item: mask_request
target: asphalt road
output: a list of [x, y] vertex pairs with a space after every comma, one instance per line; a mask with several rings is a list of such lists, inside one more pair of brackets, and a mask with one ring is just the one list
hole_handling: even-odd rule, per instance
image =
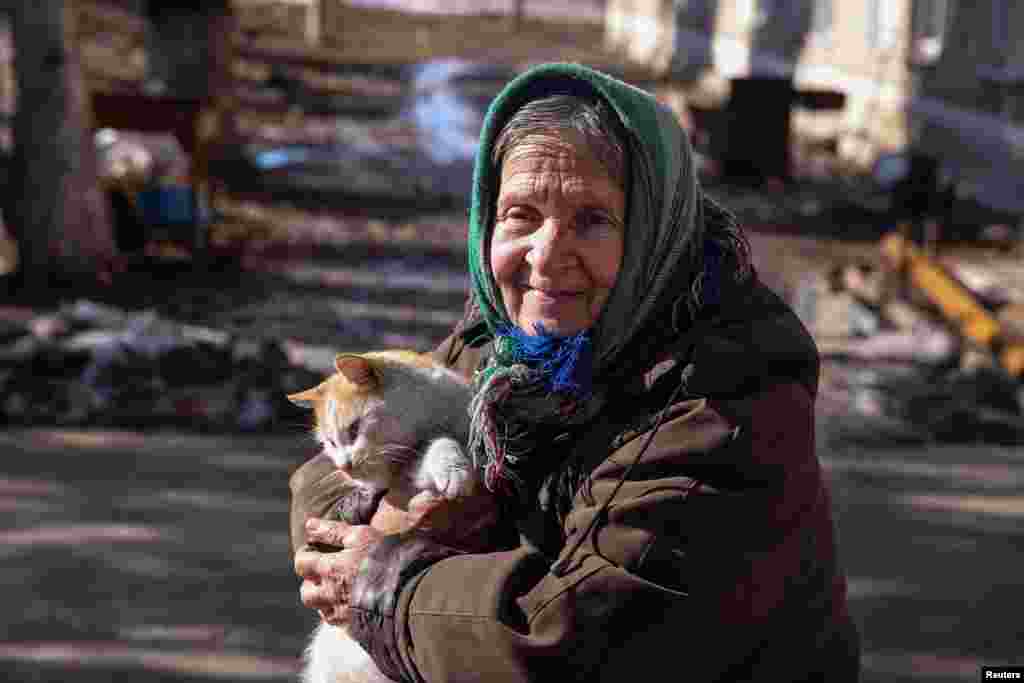
[[287, 476], [309, 453], [309, 436], [229, 438], [193, 435], [39, 430], [0, 432], [3, 471], [0, 475], [0, 602], [0, 681], [295, 681], [304, 640], [316, 618], [298, 602], [298, 580], [292, 575], [287, 528]]
[[1020, 554], [1024, 541], [1024, 448], [958, 445], [921, 448], [832, 450], [821, 457], [832, 478], [841, 557], [850, 578], [851, 607], [862, 631], [864, 681], [978, 681], [982, 665], [1024, 664], [1024, 625], [1020, 617], [1024, 599]]
[[[240, 437], [55, 430], [0, 431], [3, 472], [0, 476], [0, 582], [4, 616], [0, 621], [0, 681], [294, 681], [305, 635], [314, 620], [298, 602], [297, 579], [291, 574], [287, 534], [287, 475], [309, 452], [308, 436]], [[851, 604], [864, 637], [864, 681], [974, 681], [982, 664], [1024, 664], [1024, 627], [1020, 619], [1024, 588], [1020, 580], [1021, 518], [1024, 514], [1024, 454], [1020, 450], [980, 446], [903, 450], [835, 450], [821, 455], [833, 482], [842, 558], [849, 572]]]

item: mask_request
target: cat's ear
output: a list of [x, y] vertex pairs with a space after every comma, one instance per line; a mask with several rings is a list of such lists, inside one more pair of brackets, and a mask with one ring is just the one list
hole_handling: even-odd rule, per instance
[[320, 387], [318, 386], [304, 391], [288, 395], [287, 397], [290, 402], [299, 407], [309, 409], [313, 408], [316, 401], [320, 398], [321, 394]]
[[362, 356], [351, 354], [339, 354], [335, 360], [335, 366], [337, 370], [355, 385], [367, 388], [373, 388], [379, 385], [379, 378], [370, 360]]

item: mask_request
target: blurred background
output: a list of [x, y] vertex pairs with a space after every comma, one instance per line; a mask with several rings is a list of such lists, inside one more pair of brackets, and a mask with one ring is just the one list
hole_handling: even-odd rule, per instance
[[0, 504], [0, 678], [12, 681], [293, 681], [314, 616], [300, 606], [287, 537], [287, 477], [313, 450], [308, 418], [283, 398], [320, 380], [338, 351], [388, 347], [432, 348], [460, 317], [467, 289], [465, 232], [472, 158], [486, 105], [508, 79], [535, 62], [569, 59], [601, 68], [656, 94], [690, 131], [705, 188], [739, 215], [748, 231], [761, 277], [792, 304], [814, 335], [824, 356], [817, 422], [819, 455], [830, 479], [852, 609], [863, 634], [863, 681], [977, 681], [981, 665], [1024, 664], [1020, 562], [1024, 508], [1024, 394], [1024, 268], [1020, 265], [1024, 170], [1024, 40], [1024, 2], [933, 0], [361, 0], [70, 0], [0, 3]]

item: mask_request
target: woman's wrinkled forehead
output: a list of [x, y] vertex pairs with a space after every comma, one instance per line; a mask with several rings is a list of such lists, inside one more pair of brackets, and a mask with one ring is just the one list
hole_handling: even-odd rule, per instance
[[555, 93], [526, 102], [513, 113], [504, 124], [495, 140], [492, 155], [492, 170], [499, 179], [506, 159], [521, 153], [525, 149], [536, 149], [538, 141], [553, 150], [564, 150], [579, 157], [590, 157], [600, 162], [610, 176], [625, 186], [628, 175], [628, 148], [625, 130], [611, 106], [602, 99], [594, 97], [587, 98], [574, 94], [561, 94]]
[[603, 161], [595, 155], [592, 148], [578, 134], [571, 132], [561, 135], [542, 132], [524, 138], [505, 155], [501, 169], [497, 206], [499, 213], [510, 202], [546, 199], [552, 191], [567, 200], [610, 211], [619, 222], [624, 219], [625, 186], [622, 178], [613, 176]]

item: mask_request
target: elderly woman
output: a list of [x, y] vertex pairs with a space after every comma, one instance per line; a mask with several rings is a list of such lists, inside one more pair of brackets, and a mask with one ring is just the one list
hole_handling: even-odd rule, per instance
[[344, 545], [342, 552], [321, 555], [307, 546], [295, 556], [304, 602], [335, 623], [344, 623], [385, 674], [400, 681], [518, 681], [615, 680], [654, 675], [697, 681], [721, 680], [852, 681], [858, 678], [859, 641], [847, 610], [845, 579], [836, 559], [829, 495], [814, 449], [814, 405], [819, 370], [815, 344], [789, 308], [757, 280], [744, 238], [732, 218], [699, 190], [690, 143], [672, 114], [648, 94], [581, 65], [551, 64], [532, 69], [511, 82], [494, 101], [485, 121], [474, 182], [468, 246], [473, 292], [465, 320], [435, 354], [475, 381], [470, 450], [514, 540], [460, 544], [459, 532], [488, 515], [487, 505], [459, 511], [446, 536], [417, 529], [386, 537], [368, 527], [341, 523], [301, 524], [342, 494], [324, 461], [314, 459], [293, 476], [293, 535], [308, 542]]

